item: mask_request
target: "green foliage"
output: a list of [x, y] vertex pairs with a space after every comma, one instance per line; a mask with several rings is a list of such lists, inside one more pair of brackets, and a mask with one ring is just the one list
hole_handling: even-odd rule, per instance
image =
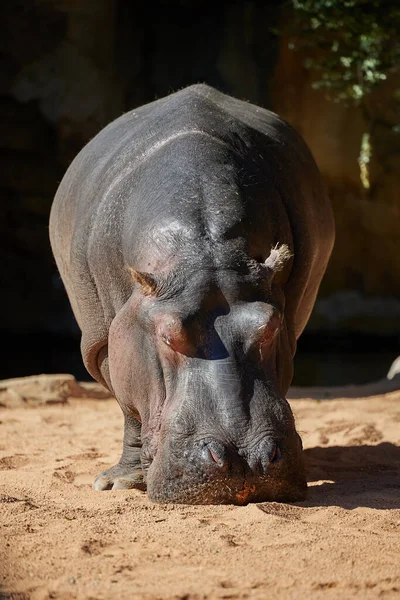
[[314, 83], [314, 87], [326, 89], [329, 97], [336, 101], [345, 100], [360, 104], [371, 91], [392, 72], [400, 71], [400, 0], [292, 0], [295, 14], [294, 34], [290, 47], [306, 49], [307, 53], [305, 66], [314, 70], [319, 76]]

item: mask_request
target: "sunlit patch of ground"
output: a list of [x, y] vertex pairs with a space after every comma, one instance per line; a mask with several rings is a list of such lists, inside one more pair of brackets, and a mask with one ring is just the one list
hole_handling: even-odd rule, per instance
[[171, 599], [296, 598], [400, 598], [400, 391], [385, 394], [319, 401], [332, 393], [328, 390], [313, 394], [317, 399], [301, 398], [290, 401], [304, 442], [309, 484], [309, 497], [306, 502], [290, 504], [267, 503], [244, 506], [191, 506], [151, 504], [143, 493], [136, 491], [93, 492], [90, 485], [96, 475], [119, 459], [122, 436], [122, 414], [114, 399], [105, 399], [97, 385], [79, 386], [63, 376], [0, 385], [0, 569], [3, 598], [32, 599]]

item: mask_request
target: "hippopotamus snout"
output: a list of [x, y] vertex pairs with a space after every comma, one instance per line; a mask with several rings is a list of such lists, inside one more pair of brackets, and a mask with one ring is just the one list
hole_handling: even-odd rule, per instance
[[150, 498], [159, 502], [172, 502], [196, 504], [243, 504], [256, 501], [292, 501], [304, 499], [306, 494], [306, 483], [302, 455], [301, 440], [295, 432], [286, 439], [277, 441], [268, 435], [244, 447], [237, 447], [233, 444], [214, 437], [209, 437], [187, 443], [184, 451], [180, 453], [173, 452], [169, 443], [164, 447], [162, 452], [158, 452], [148, 472], [147, 479], [147, 487]]

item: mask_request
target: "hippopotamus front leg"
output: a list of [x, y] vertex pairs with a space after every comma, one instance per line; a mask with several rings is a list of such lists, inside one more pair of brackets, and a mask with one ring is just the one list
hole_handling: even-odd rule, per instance
[[147, 489], [144, 481], [141, 463], [141, 424], [135, 417], [124, 413], [124, 435], [122, 456], [117, 464], [111, 468], [99, 474], [94, 483], [93, 488], [98, 491], [122, 489], [130, 489], [134, 488], [143, 490]]

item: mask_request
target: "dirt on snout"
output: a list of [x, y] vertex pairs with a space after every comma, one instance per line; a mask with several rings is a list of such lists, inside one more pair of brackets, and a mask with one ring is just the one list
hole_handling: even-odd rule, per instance
[[193, 506], [152, 504], [140, 491], [95, 492], [90, 488], [95, 475], [118, 461], [122, 439], [122, 414], [117, 404], [96, 384], [79, 385], [69, 376], [43, 376], [0, 382], [0, 550], [1, 598], [20, 600], [69, 599], [167, 600], [234, 599], [400, 598], [400, 391], [378, 395], [376, 386], [362, 388], [363, 397], [357, 397], [357, 390], [341, 390], [341, 397], [332, 398], [333, 390], [295, 392], [291, 403], [304, 444], [309, 484], [309, 500], [290, 504], [267, 503], [244, 506]]

